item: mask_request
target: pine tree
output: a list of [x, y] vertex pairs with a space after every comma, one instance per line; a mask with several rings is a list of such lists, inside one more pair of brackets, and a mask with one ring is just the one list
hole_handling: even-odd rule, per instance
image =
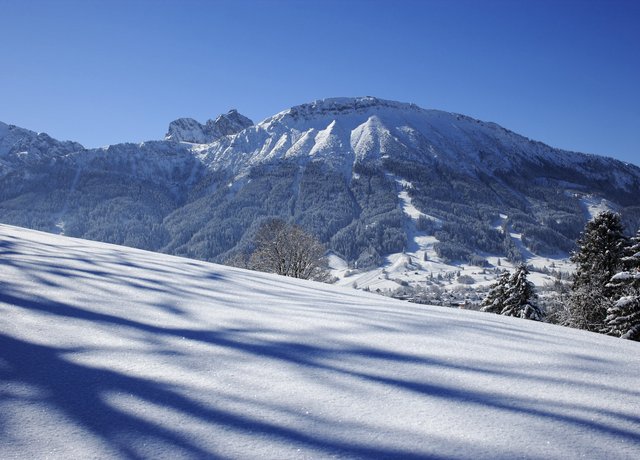
[[517, 268], [513, 275], [511, 276], [506, 294], [506, 299], [501, 314], [508, 316], [512, 316], [539, 321], [542, 321], [542, 311], [534, 302], [537, 297], [535, 293], [533, 284], [527, 278], [529, 271], [525, 265], [521, 264]]
[[605, 319], [607, 315], [607, 310], [612, 304], [612, 288], [607, 286], [613, 275], [618, 271], [625, 241], [620, 215], [606, 210], [587, 223], [584, 231], [578, 241], [578, 250], [572, 254], [571, 261], [576, 264], [576, 271], [573, 277], [572, 291], [569, 301], [569, 310], [565, 325], [602, 333], [605, 329]]
[[509, 280], [510, 276], [508, 272], [505, 272], [497, 278], [496, 282], [492, 285], [490, 290], [487, 295], [483, 300], [481, 306], [481, 311], [499, 314], [504, 307], [504, 303], [507, 297], [506, 292], [508, 288]]
[[605, 322], [607, 333], [627, 339], [640, 341], [640, 229], [632, 239], [625, 251], [621, 261], [622, 270], [614, 275], [608, 285], [614, 292], [615, 303], [608, 310]]

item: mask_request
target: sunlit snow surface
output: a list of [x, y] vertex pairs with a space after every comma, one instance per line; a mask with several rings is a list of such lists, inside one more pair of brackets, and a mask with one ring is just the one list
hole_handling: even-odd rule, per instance
[[61, 237], [0, 225], [0, 458], [274, 458], [384, 458], [640, 458], [640, 344], [586, 332], [483, 313], [416, 305], [344, 288], [277, 277], [109, 245]]

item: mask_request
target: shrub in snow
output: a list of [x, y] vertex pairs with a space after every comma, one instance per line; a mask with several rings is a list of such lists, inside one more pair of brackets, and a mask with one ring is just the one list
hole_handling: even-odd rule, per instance
[[461, 275], [457, 277], [457, 283], [469, 285], [475, 284], [475, 280], [472, 276], [466, 275]]

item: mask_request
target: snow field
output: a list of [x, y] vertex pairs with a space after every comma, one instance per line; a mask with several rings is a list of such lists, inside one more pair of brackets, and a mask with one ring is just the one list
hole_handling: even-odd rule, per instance
[[0, 458], [442, 458], [638, 458], [640, 454], [640, 359], [638, 344], [596, 334], [495, 315], [410, 304], [339, 287], [291, 279], [0, 225]]

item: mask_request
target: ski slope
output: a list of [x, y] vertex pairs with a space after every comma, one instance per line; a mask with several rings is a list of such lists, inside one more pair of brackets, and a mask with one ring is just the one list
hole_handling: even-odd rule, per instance
[[640, 458], [640, 344], [581, 331], [483, 313], [409, 304], [346, 288], [301, 281], [126, 248], [0, 225], [0, 459], [178, 458], [446, 458], [503, 459]]

